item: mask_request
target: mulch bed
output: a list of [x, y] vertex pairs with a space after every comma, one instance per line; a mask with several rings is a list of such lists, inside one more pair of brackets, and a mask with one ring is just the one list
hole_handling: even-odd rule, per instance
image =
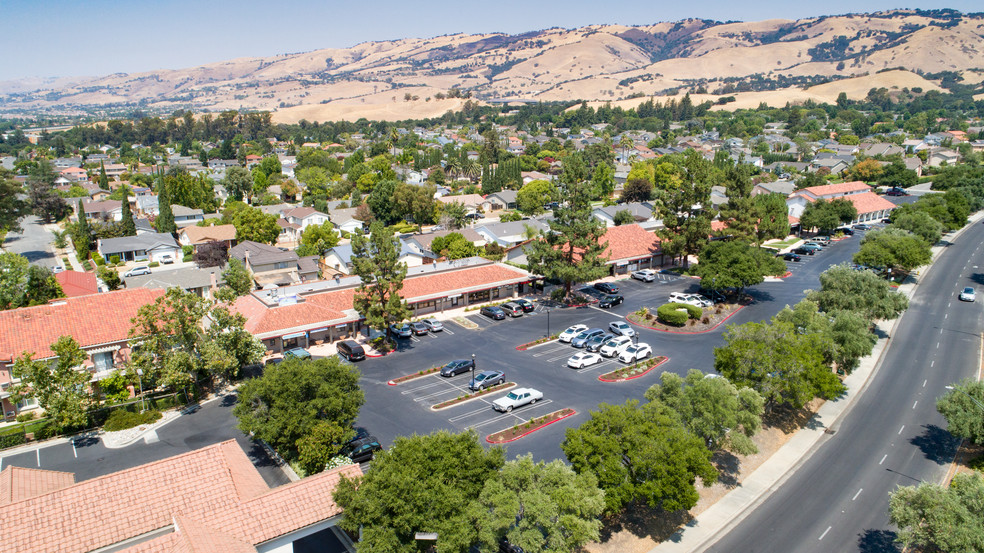
[[429, 369], [422, 370], [417, 373], [406, 375], [388, 381], [388, 385], [393, 386], [397, 385], [410, 380], [433, 374], [439, 371], [441, 367], [433, 367]]
[[738, 303], [719, 304], [722, 308], [722, 313], [715, 313], [716, 307], [706, 309], [704, 316], [708, 318], [708, 323], [702, 322], [703, 316], [700, 320], [694, 319], [689, 320], [687, 326], [676, 326], [664, 324], [658, 320], [655, 314], [656, 309], [651, 309], [652, 320], [643, 320], [634, 312], [627, 315], [626, 319], [629, 323], [649, 329], [671, 333], [692, 334], [697, 334], [711, 331], [715, 329], [733, 315], [751, 303], [750, 298]]
[[430, 410], [438, 410], [453, 406], [468, 401], [496, 392], [505, 390], [516, 386], [516, 383], [512, 382], [507, 382], [476, 392], [471, 393], [433, 405]]
[[667, 356], [659, 356], [617, 369], [599, 376], [598, 380], [604, 382], [621, 382], [635, 379], [644, 376], [669, 360]]
[[497, 444], [508, 443], [519, 439], [559, 421], [571, 417], [577, 413], [574, 409], [566, 408], [532, 419], [524, 423], [489, 435], [485, 438], [488, 443]]

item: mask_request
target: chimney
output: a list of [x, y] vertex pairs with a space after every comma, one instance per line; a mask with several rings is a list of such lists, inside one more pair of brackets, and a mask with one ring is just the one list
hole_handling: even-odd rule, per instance
[[250, 269], [249, 258], [249, 250], [245, 248], [244, 253], [244, 264], [245, 268]]
[[210, 277], [210, 287], [213, 291], [218, 287], [217, 282], [217, 277], [215, 272], [211, 272]]

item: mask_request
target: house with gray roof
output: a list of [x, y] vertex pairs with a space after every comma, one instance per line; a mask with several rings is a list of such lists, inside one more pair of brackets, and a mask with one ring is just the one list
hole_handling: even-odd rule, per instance
[[250, 241], [243, 241], [229, 250], [229, 258], [239, 259], [252, 273], [254, 281], [261, 288], [268, 285], [283, 286], [318, 279], [317, 256], [299, 257], [295, 251], [285, 251], [277, 247]]
[[190, 208], [180, 205], [172, 204], [171, 206], [175, 224], [179, 228], [195, 225], [199, 222], [204, 220], [204, 214], [203, 210]]
[[769, 183], [759, 183], [754, 186], [751, 192], [751, 196], [774, 193], [781, 194], [785, 197], [787, 197], [795, 191], [795, 182], [782, 180]]
[[489, 204], [492, 211], [495, 211], [505, 209], [516, 209], [518, 192], [514, 190], [503, 190], [487, 195], [485, 198]]
[[211, 299], [213, 292], [225, 283], [222, 274], [224, 267], [211, 267], [207, 268], [187, 268], [171, 271], [159, 271], [152, 274], [136, 276], [126, 278], [126, 288], [142, 288], [161, 289], [177, 288], [194, 293], [202, 298]]
[[543, 232], [549, 232], [549, 226], [544, 220], [538, 219], [525, 219], [518, 221], [492, 223], [482, 225], [474, 229], [477, 233], [484, 237], [487, 243], [495, 242], [501, 246], [508, 248], [527, 240], [526, 236], [527, 228]]
[[181, 248], [170, 233], [145, 233], [126, 237], [102, 239], [97, 239], [97, 251], [103, 258], [108, 260], [113, 256], [119, 256], [121, 261], [139, 261], [160, 262], [165, 256], [170, 255], [172, 259], [181, 259]]
[[459, 233], [467, 240], [472, 243], [477, 247], [483, 247], [486, 243], [486, 239], [470, 227], [457, 230], [444, 230], [418, 234], [414, 234], [408, 237], [403, 241], [406, 246], [413, 251], [420, 253], [428, 253], [432, 252], [431, 245], [435, 238], [445, 236], [452, 233]]
[[648, 230], [661, 226], [661, 222], [655, 218], [653, 211], [653, 205], [648, 202], [629, 202], [608, 206], [595, 208], [592, 212], [592, 216], [604, 222], [608, 228], [615, 226], [615, 215], [621, 211], [627, 211], [633, 216], [634, 222]]
[[358, 207], [350, 208], [330, 210], [328, 216], [333, 225], [340, 230], [351, 234], [357, 231], [362, 232], [365, 230], [365, 223], [355, 217]]
[[[336, 246], [327, 252], [322, 261], [322, 267], [328, 272], [347, 275], [351, 274], [353, 266], [352, 259], [353, 254], [351, 244], [345, 244]], [[406, 243], [402, 243], [399, 260], [407, 265], [408, 268], [417, 267], [433, 262], [435, 258], [434, 254], [428, 251], [419, 251], [409, 247]]]

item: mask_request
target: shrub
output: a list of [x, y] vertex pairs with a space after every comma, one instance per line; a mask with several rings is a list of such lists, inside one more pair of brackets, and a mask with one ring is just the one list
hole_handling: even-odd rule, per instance
[[159, 267], [159, 262], [153, 261], [155, 262], [151, 262], [147, 265], [151, 268]]
[[51, 438], [59, 434], [59, 430], [54, 424], [45, 423], [34, 431], [34, 440], [43, 440]]
[[110, 262], [114, 264], [114, 265], [118, 265], [121, 261], [120, 256], [116, 255], [112, 255], [110, 258]]
[[143, 413], [135, 413], [121, 409], [117, 409], [109, 415], [104, 426], [104, 430], [110, 432], [123, 430], [145, 424], [151, 423], [161, 418], [161, 412], [154, 410], [146, 411]]
[[106, 263], [104, 258], [97, 252], [93, 252], [91, 255], [92, 259], [95, 263], [98, 266], [102, 266]]
[[35, 418], [35, 414], [32, 410], [28, 412], [22, 413], [16, 416], [16, 422], [25, 422], [33, 420]]
[[689, 318], [689, 311], [683, 310], [688, 306], [678, 303], [667, 303], [657, 308], [657, 316], [660, 321], [666, 324], [674, 326], [683, 326]]
[[183, 262], [189, 262], [193, 261], [193, 255], [189, 254], [190, 255], [184, 255], [182, 259]]
[[182, 247], [182, 251], [184, 256], [189, 256], [193, 254], [194, 248], [193, 246], [189, 245], [183, 245]]
[[708, 319], [710, 318], [706, 316], [702, 318], [701, 322], [704, 324], [709, 324], [710, 319]]
[[82, 264], [84, 270], [86, 271], [90, 271], [92, 270], [92, 266], [89, 260], [85, 260]]
[[17, 431], [0, 435], [0, 449], [17, 446], [26, 443], [26, 435], [22, 429]]

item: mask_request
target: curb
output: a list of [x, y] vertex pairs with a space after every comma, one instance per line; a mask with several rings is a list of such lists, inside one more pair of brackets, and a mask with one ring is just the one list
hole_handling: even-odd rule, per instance
[[488, 389], [486, 392], [479, 395], [479, 392], [473, 392], [473, 397], [469, 397], [459, 402], [448, 405], [442, 407], [432, 406], [429, 408], [432, 412], [436, 412], [461, 405], [472, 401], [484, 398], [490, 395], [494, 392], [505, 391], [516, 387], [519, 384], [507, 381], [494, 390]]
[[542, 425], [532, 429], [520, 435], [508, 440], [494, 442], [490, 440], [491, 434], [485, 437], [487, 443], [498, 445], [499, 444], [511, 443], [518, 440], [526, 436], [560, 421], [578, 414], [576, 410], [571, 409], [571, 413], [568, 414]]
[[[396, 386], [412, 380], [436, 374], [438, 374], [441, 367], [434, 367], [431, 369], [426, 370], [423, 374], [417, 373], [413, 373], [395, 378], [386, 382], [390, 386]], [[405, 379], [398, 382], [399, 379]]]
[[626, 319], [629, 323], [639, 327], [661, 332], [673, 334], [690, 335], [696, 335], [705, 334], [713, 331], [726, 322], [733, 316], [742, 310], [748, 305], [743, 305], [710, 328], [705, 330], [693, 332], [668, 330], [659, 328], [651, 327], [631, 320], [626, 317]]
[[539, 343], [534, 344], [530, 343], [518, 345], [514, 348], [518, 351], [527, 351], [536, 347], [537, 347], [559, 341], [559, 337], [554, 339]]
[[[599, 375], [598, 380], [607, 383], [618, 383], [636, 379], [645, 376], [660, 366], [668, 362], [671, 359], [665, 355], [663, 360], [655, 364], [647, 370], [645, 372], [625, 378], [621, 378], [613, 380], [602, 378], [607, 375]], [[622, 369], [620, 368], [605, 374], [610, 374]]]

